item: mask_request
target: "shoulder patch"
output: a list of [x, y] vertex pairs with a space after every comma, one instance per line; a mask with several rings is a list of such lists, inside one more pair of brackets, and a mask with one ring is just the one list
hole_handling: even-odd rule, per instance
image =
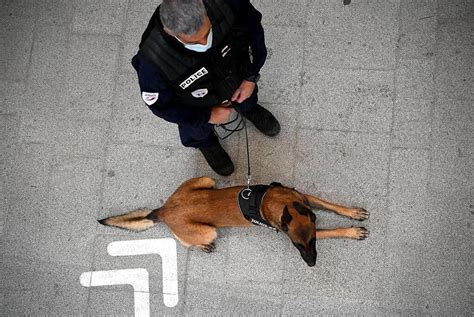
[[159, 93], [155, 93], [147, 92], [143, 91], [145, 92], [142, 92], [142, 98], [145, 103], [150, 106], [151, 105], [155, 103], [158, 99], [159, 95]]

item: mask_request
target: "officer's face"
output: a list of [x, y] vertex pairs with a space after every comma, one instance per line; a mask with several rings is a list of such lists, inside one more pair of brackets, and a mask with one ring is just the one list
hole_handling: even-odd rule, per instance
[[194, 34], [190, 36], [186, 35], [182, 33], [179, 33], [176, 35], [183, 43], [188, 44], [197, 44], [206, 45], [208, 36], [211, 29], [211, 23], [208, 17], [206, 16], [204, 20], [204, 22], [201, 28]]

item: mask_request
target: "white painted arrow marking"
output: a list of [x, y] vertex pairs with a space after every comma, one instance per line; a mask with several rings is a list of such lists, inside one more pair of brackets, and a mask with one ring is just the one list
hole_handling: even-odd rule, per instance
[[147, 270], [142, 268], [138, 268], [136, 269], [125, 269], [121, 270], [99, 271], [81, 273], [80, 280], [81, 285], [85, 287], [115, 285], [122, 285], [127, 284], [132, 286], [134, 290], [134, 306], [135, 316], [140, 316], [147, 317], [150, 315], [149, 294], [149, 275]]
[[162, 260], [163, 290], [164, 304], [168, 307], [173, 307], [177, 305], [178, 301], [177, 259], [176, 241], [171, 238], [165, 238], [163, 239], [149, 239], [139, 240], [117, 241], [110, 243], [107, 248], [109, 254], [113, 256], [146, 255], [144, 254], [159, 254]]

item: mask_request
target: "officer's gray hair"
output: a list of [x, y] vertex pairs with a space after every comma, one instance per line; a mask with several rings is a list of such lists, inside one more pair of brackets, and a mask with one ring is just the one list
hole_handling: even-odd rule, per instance
[[205, 7], [202, 0], [164, 0], [160, 6], [160, 17], [162, 24], [174, 34], [182, 33], [189, 36], [195, 34], [202, 26], [204, 22], [204, 17], [207, 15]]

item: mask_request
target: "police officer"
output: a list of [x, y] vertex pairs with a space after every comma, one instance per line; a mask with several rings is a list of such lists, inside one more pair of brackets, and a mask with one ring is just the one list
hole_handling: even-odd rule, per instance
[[234, 171], [234, 166], [229, 156], [221, 146], [214, 132], [213, 126], [227, 122], [233, 110], [231, 104], [238, 107], [248, 120], [252, 122], [260, 132], [268, 136], [276, 136], [280, 130], [280, 125], [276, 119], [269, 111], [257, 104], [257, 82], [260, 76], [259, 72], [265, 61], [267, 53], [264, 41], [264, 33], [261, 23], [261, 15], [248, 0], [164, 0], [154, 13], [142, 37], [138, 53], [132, 58], [132, 64], [137, 72], [143, 100], [155, 115], [178, 125], [181, 141], [184, 146], [198, 148], [214, 171], [222, 175], [229, 175]]

